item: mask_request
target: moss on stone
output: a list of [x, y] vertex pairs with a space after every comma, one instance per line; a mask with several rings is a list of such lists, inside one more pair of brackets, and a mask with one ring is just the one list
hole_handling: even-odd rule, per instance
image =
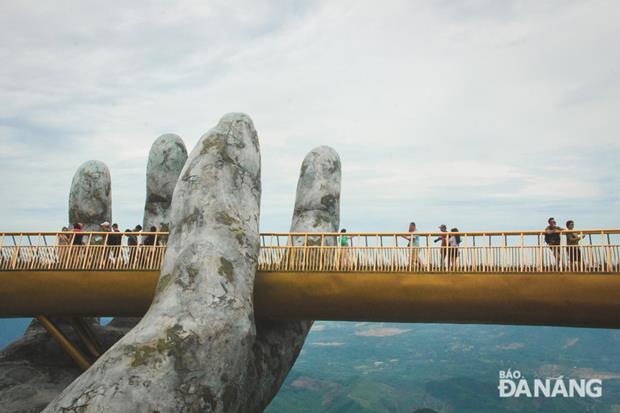
[[220, 268], [219, 266], [218, 272], [221, 276], [225, 277], [228, 281], [232, 283], [234, 278], [233, 277], [233, 264], [225, 258], [224, 257], [220, 257]]
[[164, 290], [173, 282], [174, 278], [172, 274], [168, 273], [168, 274], [163, 275], [160, 279], [157, 286], [157, 292], [160, 292]]
[[230, 226], [236, 223], [237, 221], [231, 216], [227, 213], [221, 211], [216, 214], [215, 218], [216, 222], [217, 222], [223, 225]]

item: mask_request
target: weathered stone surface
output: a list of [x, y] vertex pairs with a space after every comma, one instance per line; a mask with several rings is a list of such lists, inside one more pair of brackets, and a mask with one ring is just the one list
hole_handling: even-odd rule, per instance
[[[0, 354], [0, 405], [3, 411], [18, 413], [39, 412], [82, 372], [53, 338], [37, 321], [33, 321], [22, 338], [10, 344]], [[73, 177], [69, 199], [69, 223], [78, 222], [84, 223], [87, 230], [99, 230], [102, 221], [111, 221], [111, 183], [110, 174], [106, 165], [98, 161], [88, 161], [80, 166]], [[111, 325], [107, 327], [101, 327], [96, 319], [89, 319], [89, 324], [106, 349], [126, 333], [127, 329]], [[68, 319], [55, 317], [54, 321], [73, 342], [79, 342]]]
[[187, 151], [182, 139], [176, 134], [165, 134], [156, 139], [150, 150], [147, 166], [146, 179], [146, 198], [143, 225], [144, 230], [148, 231], [151, 226], [155, 226], [159, 230], [167, 230], [170, 226], [170, 209], [173, 192], [179, 176], [187, 159]]
[[223, 117], [216, 127], [203, 136], [190, 155], [175, 189], [172, 204], [171, 232], [154, 302], [140, 323], [116, 344], [48, 406], [45, 411], [116, 412], [141, 411], [177, 412], [224, 412], [247, 411], [243, 404], [245, 377], [255, 336], [252, 302], [253, 285], [259, 248], [260, 158], [257, 134], [249, 117], [241, 114], [230, 114]]
[[110, 173], [107, 167], [103, 162], [92, 160], [84, 163], [80, 166], [73, 177], [69, 198], [69, 223], [72, 224], [78, 222], [85, 224], [85, 231], [96, 231], [100, 230], [100, 224], [105, 221], [111, 222], [112, 211], [111, 196], [111, 178]]
[[[4, 406], [3, 411], [18, 413], [30, 413], [39, 412], [65, 389], [74, 380], [79, 376], [82, 372], [43, 327], [35, 320], [29, 327], [23, 337], [12, 343], [0, 354], [0, 405]], [[169, 223], [169, 210], [174, 186], [187, 157], [184, 143], [175, 135], [162, 135], [153, 145], [149, 158], [149, 168], [147, 172], [147, 199], [144, 222], [148, 225], [156, 225], [159, 229], [162, 223]], [[92, 160], [86, 163], [77, 171], [73, 180], [70, 198], [70, 217], [86, 224], [88, 229], [99, 230], [99, 224], [106, 220], [111, 222], [110, 211], [111, 198], [110, 191], [110, 176], [104, 164]], [[89, 324], [106, 350], [139, 322], [140, 318], [123, 317], [115, 319], [105, 327], [92, 320]], [[55, 321], [73, 342], [79, 342], [68, 320], [56, 317]], [[87, 201], [91, 192], [96, 199], [105, 199], [106, 193], [108, 201], [93, 204]], [[160, 173], [164, 176], [158, 178], [151, 175]], [[109, 213], [96, 212], [97, 208]], [[97, 196], [95, 192], [99, 192], [105, 196]], [[150, 174], [152, 179], [148, 180]]]
[[[281, 322], [266, 320], [256, 320], [257, 333], [245, 386], [245, 411], [254, 412], [262, 411], [266, 407], [276, 394], [297, 358], [313, 322], [309, 321]], [[311, 151], [304, 159], [297, 187], [295, 206], [291, 226], [291, 232], [337, 232], [339, 227], [340, 213], [341, 164], [338, 154], [328, 146], [321, 146]], [[294, 240], [295, 245], [303, 245], [304, 239], [300, 237]], [[325, 243], [333, 246], [336, 240], [326, 238]], [[321, 242], [317, 239], [308, 238], [308, 244]]]
[[[51, 335], [35, 320], [29, 327], [23, 336], [6, 347], [0, 354], [0, 411], [11, 413], [32, 413], [39, 412], [67, 386], [80, 375], [81, 371]], [[92, 323], [91, 327], [104, 348], [108, 348], [126, 333], [126, 329], [109, 325], [105, 327]], [[72, 328], [66, 320], [55, 318], [54, 320], [74, 344], [79, 341]]]
[[[187, 159], [187, 151], [183, 141], [177, 134], [164, 134], [157, 138], [151, 147], [148, 159], [146, 175], [146, 197], [143, 221], [143, 230], [148, 232], [153, 225], [158, 231], [167, 232], [170, 228], [170, 214], [173, 192], [180, 174]], [[114, 325], [125, 327], [128, 331], [140, 321], [140, 317], [118, 317], [113, 320]], [[159, 242], [165, 241], [168, 237], [158, 237]]]
[[[217, 411], [221, 412], [262, 411], [274, 397], [298, 355], [312, 322], [280, 322], [258, 319], [254, 325], [251, 297], [258, 250], [258, 228], [260, 188], [260, 159], [256, 134], [249, 118], [242, 115], [227, 115], [216, 127], [202, 138], [184, 169], [173, 204], [172, 233], [154, 304], [140, 324], [122, 339], [89, 370], [64, 391], [46, 410], [52, 412], [67, 408], [71, 411], [98, 412], [152, 411], [169, 412]], [[35, 324], [23, 337], [0, 355], [0, 403], [17, 412], [37, 412], [79, 374], [73, 363], [48, 334]], [[339, 225], [340, 161], [336, 153], [326, 146], [311, 151], [302, 164], [291, 231], [337, 231]], [[114, 320], [110, 327], [92, 326], [107, 347], [123, 336], [132, 323], [116, 326], [121, 320]]]

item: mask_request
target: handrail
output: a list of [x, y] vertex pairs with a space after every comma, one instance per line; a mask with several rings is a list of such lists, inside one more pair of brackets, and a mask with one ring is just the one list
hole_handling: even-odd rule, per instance
[[[550, 242], [545, 241], [544, 231], [391, 233], [371, 232], [349, 233], [295, 233], [277, 232], [260, 234], [260, 248], [258, 268], [262, 271], [375, 272], [578, 272], [620, 273], [620, 229], [562, 231]], [[158, 270], [163, 259], [169, 234], [165, 232], [77, 232], [66, 231], [62, 232], [0, 232], [0, 270], [9, 271], [77, 270], [88, 271]], [[577, 241], [568, 238], [568, 234], [578, 234]]]
[[[350, 232], [343, 233], [339, 232], [261, 232], [259, 236], [286, 236], [290, 235], [295, 236], [317, 236], [321, 235], [328, 236], [337, 236], [341, 235], [358, 236], [407, 236], [412, 234], [422, 236], [458, 235], [463, 236], [499, 236], [506, 235], [510, 236], [523, 235], [541, 235], [545, 234], [545, 229], [540, 230], [525, 230], [519, 231], [515, 230], [503, 231], [479, 231], [441, 232], [437, 231], [429, 232], [383, 232], [379, 231], [375, 232], [370, 231]], [[0, 232], [0, 237], [9, 236], [30, 235], [53, 236], [63, 234], [106, 235], [114, 234], [123, 235], [136, 235], [141, 236], [148, 235], [167, 236], [171, 232], [148, 232], [144, 231], [136, 232], [128, 232], [82, 231], [78, 232], [70, 231], [40, 231], [36, 232], [18, 231], [11, 231], [9, 232]], [[620, 234], [620, 228], [613, 228], [609, 229], [587, 229], [561, 230], [559, 234], [576, 233], [582, 233], [586, 235], [595, 235]]]
[[[507, 235], [511, 236], [522, 235], [544, 235], [546, 230], [542, 230], [529, 230], [517, 231], [513, 230], [507, 231], [478, 231], [456, 232], [441, 232], [437, 231], [429, 232], [368, 232], [348, 232], [344, 233], [338, 232], [323, 232], [319, 233], [297, 232], [261, 232], [261, 236], [285, 236], [289, 235], [300, 236], [306, 235], [310, 236], [323, 235], [327, 236], [344, 235], [367, 236], [401, 236], [410, 235], [437, 236], [449, 234], [449, 235], [472, 236], [498, 236]], [[610, 229], [585, 229], [561, 230], [559, 234], [573, 233], [594, 234], [598, 235], [605, 234], [620, 234], [620, 229], [614, 228]]]

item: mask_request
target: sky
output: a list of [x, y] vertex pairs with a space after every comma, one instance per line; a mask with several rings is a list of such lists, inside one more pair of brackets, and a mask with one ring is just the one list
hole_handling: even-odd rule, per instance
[[145, 198], [145, 171], [150, 144], [163, 133], [177, 133], [189, 149], [228, 112], [247, 112], [258, 131], [262, 157], [261, 231], [284, 231], [289, 228], [300, 165], [306, 153], [318, 145], [331, 145], [342, 159], [341, 226], [351, 231], [405, 231], [412, 220], [421, 231], [434, 231], [442, 222], [461, 231], [543, 229], [549, 216], [575, 220], [577, 228], [620, 227], [619, 166], [620, 98], [620, 3], [616, 1], [497, 1], [493, 0], [437, 1], [189, 1], [81, 2], [1, 1], [0, 7], [0, 230], [57, 230], [67, 223], [68, 192], [73, 174], [82, 162], [95, 158], [108, 164], [112, 178], [113, 220], [123, 228], [141, 223]]

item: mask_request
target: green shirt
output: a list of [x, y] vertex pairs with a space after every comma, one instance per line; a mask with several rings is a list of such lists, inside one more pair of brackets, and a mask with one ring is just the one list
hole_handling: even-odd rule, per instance
[[574, 233], [567, 233], [566, 235], [566, 239], [567, 245], [579, 245], [579, 241], [581, 240], [580, 234], [579, 236], [578, 234], [573, 232]]

